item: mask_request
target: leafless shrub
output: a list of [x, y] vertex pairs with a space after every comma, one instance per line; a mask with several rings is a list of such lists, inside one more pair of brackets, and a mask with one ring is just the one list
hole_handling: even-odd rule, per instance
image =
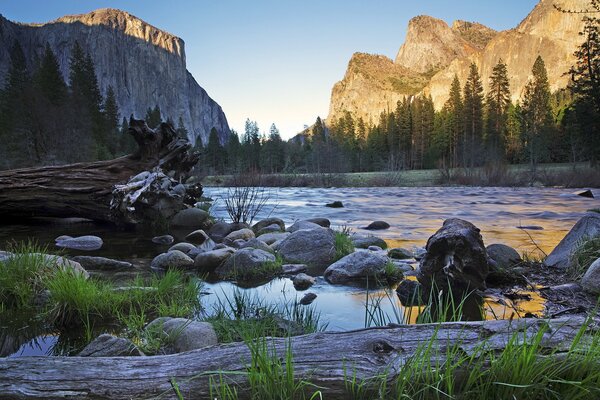
[[265, 207], [271, 197], [271, 192], [264, 187], [261, 183], [261, 176], [257, 174], [250, 176], [246, 175], [240, 176], [233, 176], [231, 186], [227, 191], [227, 195], [224, 199], [226, 210], [233, 223], [244, 223], [251, 224], [254, 219]]

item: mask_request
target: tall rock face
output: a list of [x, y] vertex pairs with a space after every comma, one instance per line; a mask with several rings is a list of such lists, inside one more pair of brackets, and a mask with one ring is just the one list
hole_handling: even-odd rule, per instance
[[92, 56], [101, 91], [104, 95], [110, 85], [114, 89], [121, 117], [128, 117], [132, 114], [139, 118], [144, 116], [147, 109], [158, 105], [164, 118], [170, 118], [177, 123], [180, 117], [188, 131], [189, 138], [194, 144], [198, 141], [207, 142], [210, 130], [215, 126], [222, 142], [226, 141], [230, 133], [226, 117], [221, 108], [198, 84], [186, 68], [185, 48], [183, 40], [169, 33], [162, 31], [126, 12], [113, 9], [101, 9], [87, 14], [66, 16], [45, 24], [22, 24], [11, 22], [0, 16], [0, 79], [3, 83], [10, 64], [9, 51], [15, 40], [19, 41], [24, 51], [30, 69], [34, 68], [48, 43], [57, 56], [63, 76], [68, 81], [70, 55], [75, 41]]
[[[564, 13], [557, 10], [555, 5], [572, 10], [584, 10], [589, 4], [589, 0], [541, 0], [528, 16], [515, 29], [499, 32], [474, 22], [455, 21], [451, 27], [441, 20], [426, 16], [419, 16], [410, 20], [405, 41], [400, 48], [394, 62], [384, 56], [368, 55], [353, 56], [343, 80], [334, 85], [327, 122], [336, 121], [346, 110], [352, 112], [355, 118], [361, 117], [366, 121], [376, 122], [380, 112], [394, 109], [397, 101], [407, 95], [421, 94], [432, 97], [436, 109], [441, 109], [446, 101], [451, 83], [456, 73], [463, 85], [467, 78], [470, 64], [474, 62], [478, 67], [486, 91], [489, 85], [489, 76], [500, 58], [507, 64], [513, 101], [518, 101], [529, 78], [534, 61], [540, 54], [545, 61], [552, 90], [563, 88], [568, 84], [568, 78], [565, 74], [574, 62], [573, 54], [582, 40], [579, 34], [583, 27], [582, 14]], [[353, 61], [360, 58], [372, 60], [362, 63]], [[408, 82], [408, 85], [392, 84], [394, 82]]]

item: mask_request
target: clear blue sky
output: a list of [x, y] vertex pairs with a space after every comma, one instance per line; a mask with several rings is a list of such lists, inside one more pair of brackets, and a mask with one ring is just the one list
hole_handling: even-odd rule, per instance
[[312, 124], [317, 116], [327, 117], [330, 92], [333, 84], [342, 78], [351, 55], [357, 51], [382, 54], [393, 59], [404, 38], [408, 21], [413, 16], [425, 14], [444, 19], [449, 23], [456, 19], [479, 22], [498, 30], [508, 29], [517, 25], [536, 4], [538, 0], [422, 0], [418, 1], [400, 0], [245, 0], [168, 0], [121, 1], [81, 0], [0, 0], [0, 12], [8, 19], [23, 22], [46, 22], [64, 15], [83, 13], [106, 7], [123, 9], [157, 27], [177, 35], [185, 40], [188, 69], [196, 79], [223, 108], [233, 129], [242, 131], [246, 117], [257, 121], [262, 131], [267, 131], [273, 121], [286, 138], [300, 131], [304, 124]]

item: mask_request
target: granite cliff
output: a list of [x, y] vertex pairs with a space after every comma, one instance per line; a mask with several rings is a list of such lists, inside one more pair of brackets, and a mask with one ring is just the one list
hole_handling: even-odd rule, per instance
[[133, 114], [139, 118], [144, 116], [148, 108], [158, 105], [164, 118], [170, 118], [177, 122], [180, 117], [188, 130], [190, 140], [194, 143], [200, 140], [206, 144], [210, 130], [215, 127], [219, 133], [221, 141], [225, 142], [230, 132], [226, 117], [221, 108], [196, 81], [186, 68], [186, 60], [183, 40], [159, 29], [126, 12], [113, 9], [101, 9], [86, 14], [65, 16], [51, 22], [40, 24], [22, 24], [9, 21], [0, 15], [0, 82], [4, 82], [4, 78], [9, 67], [9, 51], [15, 40], [19, 41], [24, 51], [29, 66], [34, 67], [48, 43], [57, 56], [63, 76], [68, 79], [70, 54], [74, 43], [78, 41], [84, 50], [90, 53], [94, 62], [101, 91], [104, 95], [109, 85], [114, 88], [121, 117]]

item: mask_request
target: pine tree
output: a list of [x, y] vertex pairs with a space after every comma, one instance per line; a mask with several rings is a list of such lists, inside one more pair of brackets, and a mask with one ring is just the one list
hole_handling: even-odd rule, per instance
[[487, 119], [486, 142], [488, 149], [488, 153], [493, 160], [497, 160], [504, 155], [506, 133], [507, 129], [508, 110], [511, 103], [510, 96], [510, 88], [507, 67], [501, 58], [493, 69], [489, 82], [489, 91], [486, 98]]
[[227, 159], [227, 165], [229, 172], [234, 173], [240, 173], [242, 166], [242, 150], [240, 142], [239, 137], [236, 131], [232, 130], [226, 147]]
[[180, 114], [178, 121], [178, 123], [176, 131], [177, 136], [183, 138], [187, 139], [188, 137], [188, 131], [183, 121], [183, 118]]
[[145, 120], [146, 124], [151, 128], [154, 129], [158, 127], [161, 123], [162, 121], [162, 117], [160, 109], [158, 105], [154, 105], [156, 106], [153, 108], [148, 108], [146, 113]]
[[207, 165], [213, 173], [222, 173], [225, 161], [225, 153], [224, 149], [221, 144], [219, 139], [218, 132], [214, 126], [210, 131], [208, 140], [206, 148], [206, 157]]
[[66, 98], [67, 94], [67, 87], [61, 73], [58, 61], [49, 44], [46, 43], [45, 51], [38, 69], [35, 74], [34, 80], [36, 84], [40, 89], [43, 95], [49, 100], [51, 104], [56, 106], [62, 104]]
[[544, 158], [547, 148], [547, 140], [550, 136], [553, 122], [551, 110], [551, 93], [545, 64], [541, 56], [538, 56], [532, 68], [532, 77], [525, 87], [522, 108], [523, 112], [524, 130], [525, 147], [527, 151], [532, 174], [535, 175], [537, 164]]
[[109, 84], [103, 106], [103, 111], [105, 136], [107, 140], [107, 146], [113, 158], [119, 151], [118, 141], [119, 133], [118, 135], [119, 125], [119, 112], [115, 94], [113, 88]]
[[483, 88], [476, 63], [470, 64], [469, 74], [464, 89], [464, 137], [462, 142], [463, 158], [463, 165], [471, 167], [475, 166], [478, 161], [482, 141], [483, 123]]
[[457, 75], [455, 75], [451, 85], [449, 98], [445, 104], [444, 109], [446, 110], [448, 117], [447, 130], [448, 128], [448, 152], [450, 159], [450, 166], [454, 167], [458, 166], [460, 141], [464, 131], [463, 118], [463, 101], [461, 93], [461, 85]]

